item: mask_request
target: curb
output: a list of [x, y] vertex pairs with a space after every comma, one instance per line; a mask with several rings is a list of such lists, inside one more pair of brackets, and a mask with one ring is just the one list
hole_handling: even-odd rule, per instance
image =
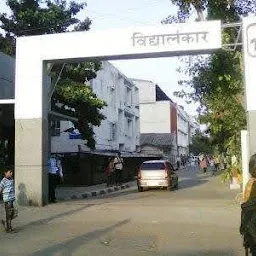
[[112, 187], [111, 188], [107, 188], [96, 191], [89, 192], [83, 193], [79, 195], [75, 194], [71, 196], [63, 198], [64, 197], [57, 198], [58, 201], [63, 201], [74, 200], [85, 199], [93, 197], [98, 197], [96, 196], [107, 194], [121, 190], [123, 190], [132, 186], [129, 184], [124, 184], [124, 185]]

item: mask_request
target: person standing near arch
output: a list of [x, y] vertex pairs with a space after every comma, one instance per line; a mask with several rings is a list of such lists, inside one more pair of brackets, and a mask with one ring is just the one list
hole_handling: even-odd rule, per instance
[[48, 196], [49, 202], [54, 203], [56, 202], [56, 197], [55, 192], [57, 185], [61, 182], [59, 181], [63, 182], [63, 173], [61, 161], [59, 156], [54, 154], [51, 154], [51, 156], [48, 162], [48, 168], [49, 186], [49, 198]]

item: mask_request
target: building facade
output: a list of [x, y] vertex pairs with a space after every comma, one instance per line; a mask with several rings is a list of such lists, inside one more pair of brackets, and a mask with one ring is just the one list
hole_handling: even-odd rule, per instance
[[[168, 140], [170, 145], [164, 145], [164, 150], [160, 149], [160, 151], [164, 157], [168, 156], [169, 160], [176, 161], [177, 153], [176, 130], [174, 123], [176, 123], [175, 115], [176, 111], [176, 104], [162, 91], [160, 87], [151, 81], [137, 79], [133, 79], [133, 82], [138, 86], [139, 90], [140, 112], [140, 125], [141, 135], [144, 138], [150, 138], [150, 141], [155, 141], [154, 137], [155, 138], [163, 138], [163, 136], [172, 138], [172, 140]], [[142, 145], [144, 154], [147, 148], [158, 147], [162, 145], [154, 144], [145, 144], [145, 140], [142, 140], [144, 144]]]
[[1, 52], [0, 53], [0, 99], [4, 100], [9, 99], [14, 99], [14, 90], [15, 70], [15, 59]]
[[5, 54], [0, 52], [0, 131], [1, 129], [0, 136], [0, 166], [5, 164], [12, 165], [14, 164], [14, 149], [15, 133], [14, 129], [15, 125], [14, 118], [14, 100], [15, 66], [15, 59]]
[[177, 109], [177, 140], [178, 154], [181, 155], [188, 155], [189, 153], [189, 122], [190, 118], [182, 106], [178, 106]]
[[[125, 154], [135, 153], [135, 152], [139, 151], [140, 139], [140, 121], [139, 98], [139, 91], [138, 87], [109, 62], [102, 62], [102, 69], [97, 73], [97, 77], [89, 82], [93, 90], [97, 97], [102, 99], [107, 103], [107, 107], [102, 110], [102, 112], [106, 118], [102, 122], [99, 127], [94, 127], [96, 146], [96, 151], [104, 153], [105, 152], [113, 153], [119, 151]], [[90, 149], [86, 147], [84, 141], [79, 138], [79, 132], [70, 134], [71, 133], [62, 132], [72, 127], [72, 123], [67, 121], [60, 121], [56, 126], [54, 136], [52, 137], [51, 150], [53, 152], [65, 153], [70, 152], [90, 152]]]

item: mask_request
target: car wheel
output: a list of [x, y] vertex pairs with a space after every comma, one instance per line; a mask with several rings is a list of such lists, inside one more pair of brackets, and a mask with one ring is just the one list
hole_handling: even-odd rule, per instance
[[172, 191], [172, 186], [170, 185], [166, 187], [167, 191]]
[[138, 186], [138, 192], [143, 192], [143, 187]]
[[174, 188], [177, 190], [179, 187], [178, 182], [177, 182]]

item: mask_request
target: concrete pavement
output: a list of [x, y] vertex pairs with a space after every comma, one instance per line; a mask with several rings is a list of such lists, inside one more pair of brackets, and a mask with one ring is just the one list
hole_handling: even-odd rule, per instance
[[107, 187], [106, 183], [101, 184], [92, 186], [76, 187], [69, 187], [63, 186], [57, 187], [56, 192], [56, 197], [58, 201], [70, 200], [79, 199], [86, 199], [86, 198], [98, 196], [103, 194], [107, 194], [121, 190], [126, 189], [132, 186], [134, 186], [134, 181], [132, 182], [128, 182], [122, 185], [118, 186]]
[[172, 255], [183, 256], [218, 255], [243, 256], [242, 240], [239, 234], [240, 210], [239, 206], [234, 199], [235, 193], [220, 183], [218, 177], [198, 175], [191, 171], [180, 172], [180, 189], [176, 191], [149, 190], [138, 194], [136, 187], [131, 187], [126, 190], [110, 194], [101, 195], [95, 198], [65, 202], [47, 206], [43, 208], [21, 208], [19, 218], [14, 221], [15, 233], [11, 234], [0, 233], [0, 240], [1, 256], [18, 255], [44, 256], [53, 255], [103, 255], [128, 255]]

